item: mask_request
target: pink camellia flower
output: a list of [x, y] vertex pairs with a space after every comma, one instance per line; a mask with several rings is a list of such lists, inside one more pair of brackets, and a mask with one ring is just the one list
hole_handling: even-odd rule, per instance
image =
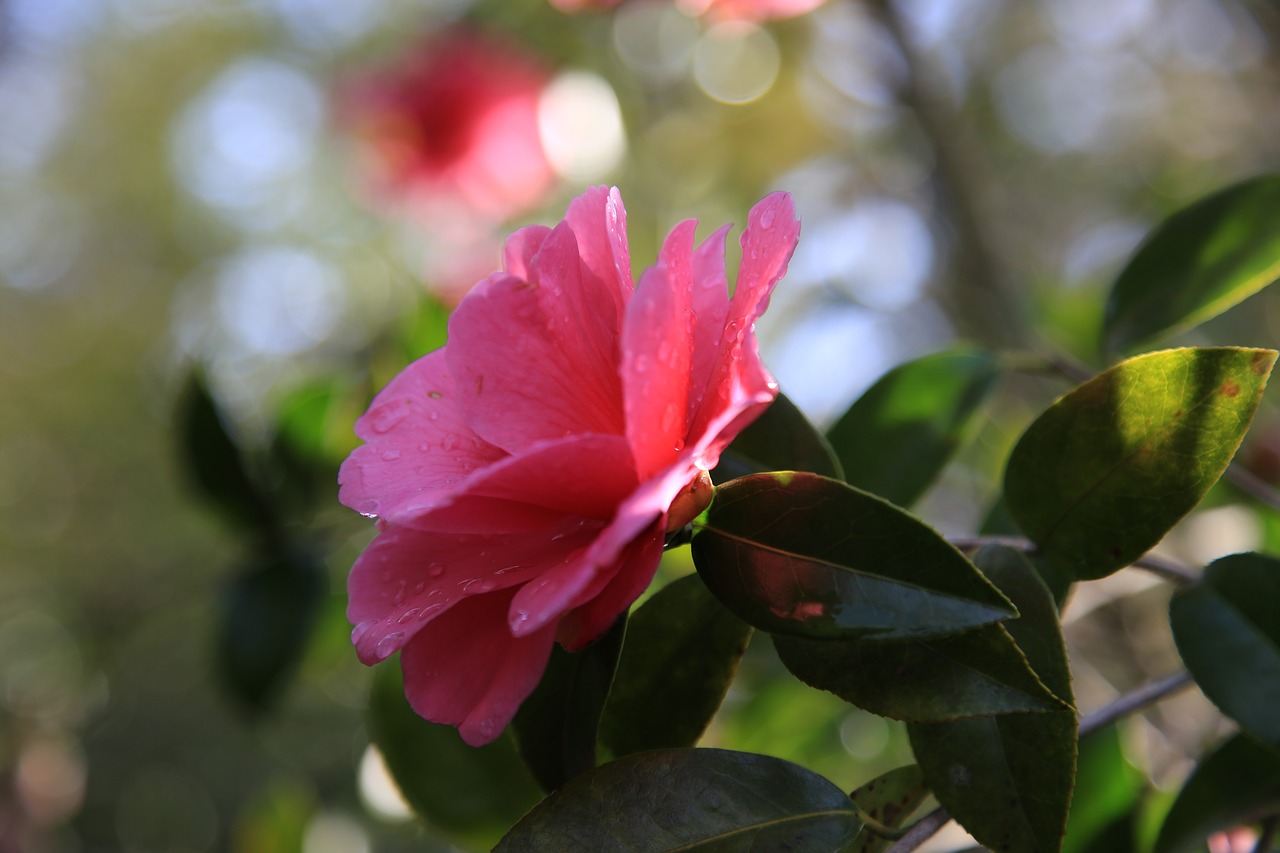
[[723, 254], [728, 225], [694, 246], [695, 221], [678, 224], [662, 246], [657, 263], [633, 283], [622, 201], [616, 189], [594, 188], [573, 201], [558, 227], [523, 227], [505, 244], [504, 269], [477, 284], [450, 317], [448, 345], [412, 363], [381, 392], [355, 426], [364, 443], [344, 462], [340, 475], [342, 503], [378, 520], [379, 534], [358, 559], [349, 577], [349, 615], [359, 659], [371, 665], [400, 650], [406, 695], [414, 709], [427, 720], [456, 725], [465, 741], [476, 746], [496, 738], [540, 679], [555, 641], [574, 651], [599, 637], [651, 582], [667, 533], [690, 522], [710, 501], [709, 471], [732, 439], [773, 401], [777, 387], [759, 359], [753, 327], [795, 249], [799, 228], [790, 195], [775, 192], [753, 207], [742, 240], [743, 254], [736, 289], [729, 299]]
[[[676, 5], [691, 16], [706, 16], [718, 20], [736, 20], [756, 22], [793, 17], [808, 13], [823, 4], [826, 0], [676, 0]], [[623, 0], [551, 0], [552, 4], [561, 11], [569, 12], [617, 7]]]
[[537, 103], [550, 78], [547, 68], [518, 46], [492, 36], [454, 29], [431, 38], [387, 70], [357, 81], [345, 89], [339, 111], [359, 142], [376, 190], [381, 194], [438, 212], [453, 207], [493, 220], [502, 220], [539, 204], [553, 183], [553, 172], [539, 140]]

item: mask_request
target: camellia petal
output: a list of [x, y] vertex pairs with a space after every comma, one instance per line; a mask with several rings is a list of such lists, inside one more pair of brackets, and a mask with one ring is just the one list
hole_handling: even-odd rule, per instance
[[463, 419], [456, 405], [453, 381], [445, 367], [443, 351], [433, 352], [412, 363], [377, 395], [368, 411], [356, 421], [356, 434], [367, 443], [356, 449], [340, 468], [340, 502], [368, 516], [394, 517], [411, 505], [420, 510], [446, 499], [469, 472], [485, 467], [508, 454], [480, 439]]
[[[730, 300], [723, 256], [725, 228], [695, 247], [693, 221], [678, 225], [663, 244], [658, 261], [633, 287], [623, 205], [616, 189], [593, 188], [573, 202], [560, 226], [521, 228], [506, 243], [504, 271], [478, 284], [453, 313], [447, 347], [413, 365], [381, 394], [359, 426], [366, 443], [342, 467], [343, 502], [366, 511], [381, 510], [380, 534], [355, 563], [348, 583], [353, 636], [361, 661], [373, 663], [401, 649], [409, 702], [427, 719], [456, 725], [468, 744], [494, 739], [537, 684], [555, 639], [575, 650], [604, 633], [651, 582], [668, 528], [688, 523], [713, 493], [706, 473], [733, 437], [774, 399], [777, 387], [758, 359], [753, 326], [794, 251], [799, 226], [789, 197], [776, 193], [752, 208], [738, 284]], [[407, 453], [420, 443], [441, 459]]]
[[549, 658], [556, 630], [552, 626], [525, 637], [515, 637], [505, 630], [509, 593], [501, 593], [468, 599], [423, 629], [401, 653], [406, 697], [416, 712], [427, 719], [457, 726], [464, 741], [472, 745], [482, 745], [495, 739], [514, 716], [520, 704], [536, 686]]

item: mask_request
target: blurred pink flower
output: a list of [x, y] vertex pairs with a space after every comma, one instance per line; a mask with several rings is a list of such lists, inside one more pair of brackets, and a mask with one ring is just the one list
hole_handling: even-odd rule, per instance
[[421, 44], [392, 67], [358, 80], [345, 89], [339, 112], [356, 137], [377, 193], [445, 215], [454, 207], [490, 220], [501, 220], [540, 204], [551, 186], [554, 175], [539, 140], [537, 113], [539, 97], [550, 79], [544, 66], [516, 44], [465, 30], [453, 30]]
[[774, 400], [777, 387], [759, 359], [753, 327], [795, 249], [799, 228], [791, 196], [775, 192], [749, 213], [737, 286], [730, 300], [724, 264], [725, 226], [694, 247], [695, 221], [678, 224], [662, 246], [657, 262], [633, 284], [622, 201], [617, 191], [599, 187], [575, 199], [557, 228], [523, 227], [506, 241], [504, 269], [476, 285], [451, 316], [448, 344], [409, 366], [381, 392], [355, 428], [365, 443], [346, 460], [340, 474], [342, 503], [378, 520], [379, 534], [354, 565], [348, 582], [353, 638], [361, 661], [371, 665], [400, 650], [406, 695], [417, 712], [428, 720], [456, 725], [465, 741], [478, 746], [497, 737], [539, 681], [555, 641], [578, 650], [600, 636], [651, 582], [667, 533], [690, 522], [710, 500], [709, 471], [730, 441]]
[[[808, 13], [823, 4], [826, 0], [676, 0], [676, 5], [692, 16], [706, 16], [719, 20], [731, 20], [760, 21], [793, 17]], [[623, 0], [549, 0], [555, 7], [565, 12], [572, 12], [617, 7]]]

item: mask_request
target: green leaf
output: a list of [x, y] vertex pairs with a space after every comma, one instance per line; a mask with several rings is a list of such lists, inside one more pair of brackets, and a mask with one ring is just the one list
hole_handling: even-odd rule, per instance
[[713, 482], [721, 483], [746, 475], [767, 471], [790, 470], [810, 472], [839, 479], [842, 475], [840, 465], [827, 441], [790, 399], [780, 393], [766, 411], [742, 431], [722, 454], [717, 466], [712, 472]]
[[615, 678], [600, 724], [601, 743], [616, 756], [649, 749], [694, 746], [724, 699], [753, 630], [729, 611], [711, 595], [697, 575], [691, 575], [674, 581], [656, 593], [631, 616]]
[[912, 505], [930, 486], [969, 433], [976, 413], [1000, 376], [1000, 368], [993, 355], [975, 350], [936, 353], [895, 367], [868, 389], [829, 430], [827, 437], [838, 456], [848, 482], [904, 507]]
[[918, 638], [955, 634], [1017, 614], [1014, 609], [962, 554], [921, 521], [880, 498], [818, 475], [788, 472], [752, 475], [720, 486], [708, 511], [696, 523], [692, 548], [695, 565], [712, 593], [749, 624], [772, 633], [821, 638], [874, 636], [878, 639]]
[[1254, 736], [1280, 749], [1280, 632], [1280, 559], [1253, 553], [1227, 555], [1208, 566], [1201, 581], [1176, 593], [1170, 604], [1170, 621], [1179, 654], [1207, 698]]
[[1114, 351], [1127, 351], [1152, 338], [1191, 328], [1225, 311], [1280, 278], [1280, 175], [1267, 175], [1247, 180], [1200, 200], [1173, 215], [1151, 233], [1116, 279], [1109, 296], [1103, 326], [1106, 343]]
[[1179, 853], [1203, 849], [1205, 838], [1214, 832], [1253, 822], [1280, 809], [1280, 755], [1245, 734], [1238, 734], [1202, 759], [1179, 793], [1160, 830], [1154, 849], [1155, 853]]
[[[1073, 710], [1058, 710], [1043, 714], [1008, 714], [938, 723], [909, 723], [907, 728], [915, 754], [927, 782], [943, 806], [975, 838], [991, 850], [1014, 850], [1029, 853], [1057, 853], [1062, 842], [1072, 793], [1076, 761], [1077, 719]], [[1020, 609], [1021, 617], [1006, 626], [1038, 674], [1060, 699], [1071, 702], [1071, 680], [1055, 602], [1035, 569], [1018, 553], [1006, 548], [984, 548], [975, 561]]]
[[835, 851], [844, 848], [862, 826], [850, 799], [829, 781], [797, 765], [772, 757], [714, 749], [668, 749], [629, 755], [577, 778], [539, 804], [504, 837], [494, 853], [561, 853], [572, 850], [647, 851], [770, 851], [774, 850]]
[[[1147, 783], [1144, 775], [1126, 759], [1121, 749], [1117, 728], [1113, 724], [1095, 732], [1080, 740], [1075, 789], [1068, 819], [1062, 853], [1094, 853], [1104, 848], [1100, 840], [1118, 830], [1132, 829], [1127, 818], [1136, 807]], [[1134, 844], [1131, 839], [1129, 845], [1119, 845], [1131, 850]]]
[[511, 738], [504, 736], [478, 749], [464, 744], [453, 727], [430, 723], [417, 716], [405, 700], [399, 660], [390, 660], [375, 668], [370, 698], [368, 721], [370, 735], [405, 800], [423, 820], [469, 846], [488, 848], [543, 795], [522, 761]]
[[231, 521], [258, 531], [272, 530], [276, 522], [272, 505], [250, 475], [245, 457], [223, 423], [221, 415], [201, 376], [193, 372], [179, 402], [176, 417], [183, 459], [187, 469], [196, 486]]
[[903, 827], [907, 820], [930, 794], [918, 765], [907, 765], [885, 773], [853, 791], [850, 796], [864, 820], [874, 821], [877, 827], [868, 823], [847, 853], [882, 853], [892, 842], [892, 837], [877, 833], [877, 829], [897, 830]]
[[1004, 480], [1005, 501], [1018, 524], [1051, 562], [1080, 579], [1097, 579], [1129, 564], [1159, 542], [1168, 530], [1197, 504], [1230, 463], [1255, 412], [1277, 354], [1270, 350], [1227, 348], [1165, 350], [1129, 359], [1102, 373], [1062, 397], [1030, 425], [1011, 453]]
[[[1049, 589], [1060, 613], [1066, 603], [1072, 590], [1075, 580], [1074, 576], [1055, 564], [1037, 554], [1024, 554]], [[979, 534], [986, 536], [1018, 536], [1021, 532], [1009, 511], [1002, 494], [991, 506], [979, 527]]]
[[615, 672], [627, 621], [624, 615], [600, 638], [581, 650], [570, 652], [555, 644], [545, 672], [537, 687], [521, 706], [513, 720], [512, 727], [521, 755], [537, 780], [548, 791], [558, 788], [571, 779], [596, 766], [596, 748], [600, 718]]
[[306, 650], [327, 583], [323, 565], [314, 557], [301, 551], [283, 550], [260, 555], [231, 581], [225, 595], [218, 645], [219, 672], [223, 682], [237, 698], [251, 710], [260, 711], [270, 706], [296, 668]]
[[1063, 704], [1037, 677], [1003, 625], [992, 625], [959, 636], [920, 641], [888, 642], [861, 640], [818, 640], [778, 636], [772, 638], [780, 660], [797, 678], [809, 685], [827, 691], [871, 713], [895, 719], [924, 722], [946, 721], [999, 713], [1042, 712], [1063, 709]]

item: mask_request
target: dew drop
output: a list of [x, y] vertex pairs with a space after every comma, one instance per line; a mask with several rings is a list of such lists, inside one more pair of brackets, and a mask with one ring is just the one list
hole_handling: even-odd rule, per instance
[[418, 595], [422, 593], [425, 589], [426, 585], [426, 581], [419, 581], [414, 587], [414, 595]]
[[378, 518], [379, 502], [375, 499], [368, 499], [360, 503], [357, 511], [362, 515], [368, 518]]
[[517, 609], [510, 614], [509, 625], [513, 630], [518, 628], [528, 622], [530, 618], [529, 611], [522, 609]]
[[401, 625], [419, 616], [420, 612], [419, 608], [410, 608], [403, 613], [397, 620], [397, 624]]
[[376, 645], [375, 652], [378, 657], [384, 658], [395, 652], [400, 647], [398, 645], [405, 635], [401, 632], [393, 632], [380, 639]]
[[759, 222], [761, 229], [767, 229], [771, 228], [775, 220], [775, 212], [773, 208], [769, 207], [762, 211], [761, 217]]
[[430, 421], [434, 421], [438, 420], [439, 416], [439, 412], [434, 410], [430, 411], [428, 416]]
[[401, 455], [400, 451], [396, 450], [387, 450], [382, 453], [382, 459], [389, 462], [394, 461], [399, 459]]
[[428, 568], [429, 574], [433, 577], [439, 577], [443, 573], [445, 566], [441, 563], [431, 563]]
[[452, 451], [457, 447], [458, 439], [456, 435], [452, 433], [447, 433], [442, 442], [442, 448], [446, 451]]
[[353, 645], [358, 645], [363, 638], [378, 624], [377, 620], [367, 620], [356, 625], [353, 629], [351, 635], [351, 641]]
[[390, 405], [378, 411], [373, 420], [373, 427], [374, 431], [381, 434], [389, 431], [402, 421], [407, 413], [407, 408], [400, 405]]

